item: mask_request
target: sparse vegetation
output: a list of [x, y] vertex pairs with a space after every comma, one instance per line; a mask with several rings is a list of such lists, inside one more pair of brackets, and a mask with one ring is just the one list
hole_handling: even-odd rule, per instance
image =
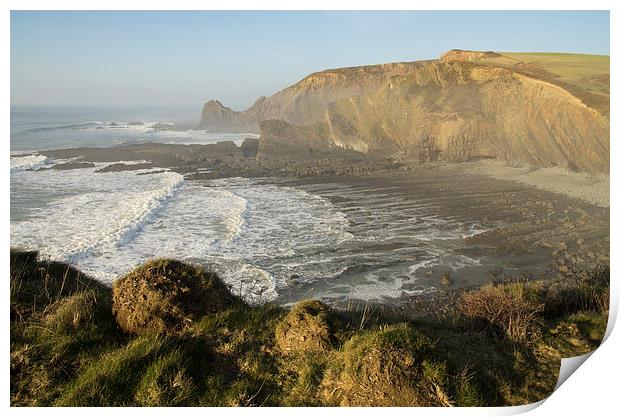
[[459, 309], [465, 318], [470, 319], [476, 328], [496, 335], [500, 334], [515, 342], [525, 343], [535, 341], [539, 336], [541, 324], [541, 313], [545, 304], [538, 301], [537, 297], [531, 293], [530, 287], [520, 284], [485, 285], [478, 290], [469, 292], [464, 294], [459, 304]]
[[440, 158], [441, 154], [441, 150], [437, 143], [437, 140], [426, 135], [420, 142], [419, 146], [418, 157], [419, 162], [425, 163], [434, 162]]
[[290, 310], [269, 304], [251, 308], [229, 293], [216, 275], [198, 267], [171, 260], [154, 260], [136, 269], [110, 289], [66, 265], [38, 260], [36, 253], [11, 250], [11, 404], [15, 406], [227, 406], [294, 405], [493, 406], [522, 404], [536, 401], [550, 395], [556, 383], [561, 357], [580, 355], [597, 347], [604, 336], [609, 298], [609, 268], [583, 270], [571, 278], [551, 283], [518, 281], [498, 283], [455, 296], [452, 311], [435, 318], [399, 317], [365, 306], [364, 311], [334, 310], [317, 301], [302, 301]]
[[478, 140], [471, 129], [467, 131], [453, 136], [449, 138], [446, 147], [450, 159], [454, 161], [461, 162], [469, 161], [474, 153], [478, 145]]

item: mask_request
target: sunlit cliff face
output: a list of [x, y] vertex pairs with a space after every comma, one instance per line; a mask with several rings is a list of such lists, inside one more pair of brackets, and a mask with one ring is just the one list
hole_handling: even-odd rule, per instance
[[260, 125], [262, 158], [282, 154], [302, 154], [309, 149], [327, 149], [335, 147], [366, 153], [385, 153], [402, 152], [417, 155], [427, 148], [433, 149], [433, 157], [453, 161], [462, 161], [477, 157], [491, 157], [538, 166], [561, 166], [573, 170], [594, 173], [609, 172], [609, 120], [598, 107], [584, 104], [585, 93], [573, 85], [558, 81], [552, 74], [530, 64], [526, 71], [500, 54], [488, 52], [451, 51], [438, 60], [337, 69], [316, 73], [268, 98], [262, 98], [245, 112], [235, 112], [214, 101], [207, 103], [203, 110], [202, 126], [223, 131], [257, 131], [260, 121], [277, 119]]

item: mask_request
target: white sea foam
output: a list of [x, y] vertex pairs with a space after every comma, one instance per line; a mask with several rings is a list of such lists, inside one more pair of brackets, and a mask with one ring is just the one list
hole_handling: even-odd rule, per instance
[[44, 165], [47, 161], [47, 157], [37, 154], [33, 154], [24, 156], [16, 155], [12, 155], [10, 159], [10, 165], [11, 171], [15, 170], [34, 169]]
[[57, 190], [59, 197], [46, 202], [32, 212], [28, 219], [11, 223], [11, 245], [34, 248], [54, 259], [72, 262], [79, 264], [83, 260], [96, 256], [112, 247], [119, 247], [131, 240], [173, 194], [182, 182], [182, 176], [175, 173], [163, 173], [144, 176], [138, 176], [130, 172], [94, 174], [96, 168], [68, 171], [24, 172], [17, 175], [14, 182], [16, 186], [29, 185], [33, 182], [45, 183], [46, 188]]
[[[217, 271], [232, 290], [252, 303], [278, 299], [291, 288], [312, 289], [311, 296], [323, 298], [346, 297], [375, 300], [430, 290], [418, 283], [420, 269], [438, 265], [454, 269], [480, 265], [478, 260], [454, 253], [454, 242], [485, 229], [482, 225], [434, 215], [432, 201], [403, 200], [384, 191], [375, 192], [371, 189], [357, 189], [341, 184], [299, 187], [238, 178], [207, 181], [183, 181], [181, 176], [173, 172], [153, 173], [158, 169], [102, 173], [94, 172], [107, 164], [97, 163], [95, 168], [65, 171], [42, 171], [11, 170], [11, 245], [40, 250], [46, 256], [71, 263], [99, 279], [110, 282], [152, 257], [170, 257], [203, 264]], [[329, 196], [341, 198], [340, 203], [329, 203]], [[57, 161], [40, 160], [32, 163], [49, 163]], [[135, 175], [143, 172], [154, 172], [150, 175]]]
[[239, 147], [247, 137], [257, 139], [259, 135], [250, 133], [244, 134], [213, 133], [203, 130], [194, 130], [192, 129], [180, 131], [167, 130], [165, 131], [161, 130], [154, 133], [154, 137], [161, 141], [165, 141], [166, 143], [181, 144], [204, 144], [215, 143], [221, 141], [232, 141]]
[[274, 300], [279, 296], [276, 288], [276, 281], [273, 275], [266, 270], [251, 264], [238, 258], [221, 257], [212, 257], [207, 259], [212, 268], [220, 275], [231, 288], [232, 293], [242, 298], [251, 304], [256, 304], [270, 300]]
[[[213, 181], [207, 184], [183, 181], [180, 175], [170, 172], [139, 175], [132, 171], [103, 173], [94, 173], [103, 163], [93, 168], [67, 171], [19, 172], [12, 177], [13, 191], [32, 190], [33, 196], [45, 188], [50, 194], [35, 208], [31, 208], [23, 218], [11, 222], [11, 245], [40, 250], [44, 256], [71, 263], [103, 281], [112, 281], [151, 257], [171, 257], [208, 264], [217, 270], [236, 293], [243, 295], [251, 302], [276, 299], [279, 288], [286, 286], [291, 275], [300, 272], [295, 264], [296, 254], [305, 258], [308, 279], [338, 275], [342, 267], [326, 261], [320, 249], [352, 238], [346, 231], [348, 224], [345, 217], [323, 199], [301, 190], [273, 185], [258, 185], [248, 180], [237, 179]], [[20, 197], [16, 196], [15, 204], [20, 205]], [[280, 264], [271, 266], [278, 259]]]
[[229, 241], [236, 237], [240, 234], [245, 223], [244, 217], [247, 209], [247, 200], [244, 198], [227, 190], [225, 190], [220, 192], [223, 194], [223, 198], [226, 202], [230, 212], [225, 218], [226, 226], [228, 233], [226, 237], [226, 241]]
[[153, 162], [149, 160], [130, 160], [124, 161], [126, 160], [122, 160], [111, 163], [105, 163], [106, 166], [111, 165], [117, 164], [130, 165], [136, 165], [148, 163], [149, 163]]
[[[239, 147], [245, 138], [258, 138], [259, 135], [252, 133], [213, 133], [206, 130], [196, 129], [172, 130], [163, 130], [156, 127], [160, 125], [174, 126], [174, 123], [166, 122], [146, 121], [141, 124], [129, 124], [129, 122], [94, 121], [84, 123], [47, 128], [40, 128], [46, 130], [81, 129], [102, 132], [115, 132], [131, 134], [138, 134], [147, 137], [152, 140], [160, 142], [183, 144], [205, 144], [231, 140]], [[116, 126], [111, 124], [116, 122]]]

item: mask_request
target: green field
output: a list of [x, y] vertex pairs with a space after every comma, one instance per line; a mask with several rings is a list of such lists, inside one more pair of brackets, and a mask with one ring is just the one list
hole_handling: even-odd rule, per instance
[[484, 62], [508, 67], [522, 73], [557, 85], [565, 89], [605, 116], [609, 117], [610, 56], [600, 55], [553, 53], [527, 53], [501, 52], [502, 57], [485, 58]]

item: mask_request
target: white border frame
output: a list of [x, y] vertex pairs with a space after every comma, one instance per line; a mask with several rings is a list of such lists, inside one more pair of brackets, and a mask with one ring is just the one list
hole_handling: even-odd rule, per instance
[[[467, 2], [455, 0], [415, 1], [393, 0], [372, 1], [366, 0], [330, 0], [299, 1], [265, 0], [260, 2], [245, 0], [210, 1], [186, 0], [141, 2], [132, 0], [91, 0], [87, 2], [76, 0], [59, 0], [54, 2], [42, 0], [3, 0], [4, 13], [0, 16], [1, 50], [3, 59], [1, 71], [3, 121], [0, 125], [4, 175], [0, 178], [5, 197], [2, 201], [2, 237], [5, 249], [0, 251], [1, 263], [4, 267], [2, 294], [5, 314], [7, 314], [9, 296], [8, 275], [10, 236], [9, 162], [10, 146], [10, 10], [245, 10], [472, 10], [610, 10], [611, 56], [611, 172], [610, 205], [615, 208], [620, 185], [615, 180], [614, 162], [618, 162], [618, 146], [614, 143], [618, 138], [616, 103], [618, 92], [615, 70], [619, 68], [616, 41], [620, 24], [617, 2], [612, 0], [566, 1], [538, 0], [505, 1], [471, 0]], [[142, 415], [182, 413], [187, 416], [215, 413], [222, 416], [241, 414], [288, 416], [291, 412], [301, 416], [310, 416], [316, 413], [346, 414], [358, 417], [388, 413], [392, 415], [433, 415], [456, 414], [468, 416], [505, 415], [532, 410], [533, 415], [550, 415], [575, 414], [606, 415], [617, 408], [616, 401], [618, 394], [616, 387], [619, 368], [618, 354], [620, 342], [617, 332], [610, 333], [616, 318], [618, 306], [618, 279], [614, 276], [617, 270], [618, 248], [615, 239], [618, 235], [618, 214], [610, 209], [612, 292], [607, 341], [547, 400], [531, 406], [496, 408], [422, 409], [410, 408], [379, 410], [370, 408], [326, 409], [316, 410], [311, 408], [243, 409], [206, 409], [202, 408], [164, 409], [120, 409], [113, 412]], [[2, 356], [2, 399], [4, 407], [9, 408], [9, 320], [4, 318], [0, 332], [4, 341]], [[44, 414], [49, 415], [81, 415], [86, 411], [78, 408], [66, 409], [44, 409], [10, 408], [9, 413], [17, 415]], [[111, 411], [104, 408], [93, 408], [87, 412], [97, 415], [106, 415]]]

